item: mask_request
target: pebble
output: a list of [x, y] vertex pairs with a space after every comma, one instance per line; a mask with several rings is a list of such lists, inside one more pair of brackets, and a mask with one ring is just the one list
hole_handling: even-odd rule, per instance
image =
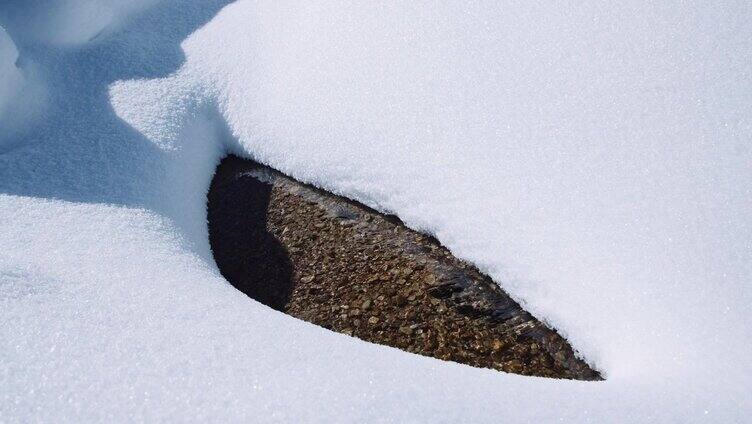
[[408, 326], [402, 326], [399, 328], [399, 332], [406, 335], [411, 335], [413, 331], [413, 329]]

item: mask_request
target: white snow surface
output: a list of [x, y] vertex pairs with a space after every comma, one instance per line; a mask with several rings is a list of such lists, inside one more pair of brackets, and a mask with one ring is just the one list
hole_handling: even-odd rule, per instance
[[[366, 421], [497, 422], [602, 421], [742, 422], [752, 414], [752, 311], [752, 71], [752, 12], [747, 2], [662, 2], [654, 6], [631, 1], [386, 3], [251, 1], [103, 1], [11, 1], [0, 5], [0, 85], [0, 130], [34, 116], [33, 123], [0, 147], [0, 421]], [[559, 330], [607, 381], [592, 383], [522, 377], [425, 358], [329, 332], [264, 307], [231, 287], [218, 273], [207, 242], [205, 196], [215, 165], [228, 151], [254, 158], [293, 176], [400, 216], [410, 226], [433, 234], [457, 255], [478, 265], [530, 311]], [[15, 92], [24, 78], [47, 100], [32, 112]]]

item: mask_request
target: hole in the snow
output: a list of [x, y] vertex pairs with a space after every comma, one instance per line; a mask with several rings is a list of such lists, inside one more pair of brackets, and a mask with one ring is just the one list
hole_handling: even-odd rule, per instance
[[295, 181], [275, 171], [251, 161], [229, 156], [221, 162], [213, 179], [208, 197], [208, 217], [210, 241], [217, 265], [226, 279], [245, 294], [275, 309], [326, 328], [373, 342], [436, 358], [526, 375], [588, 380], [601, 380], [599, 373], [577, 358], [566, 340], [525, 311], [492, 281], [473, 266], [457, 259], [433, 238], [408, 229], [395, 215], [385, 215], [357, 203]]

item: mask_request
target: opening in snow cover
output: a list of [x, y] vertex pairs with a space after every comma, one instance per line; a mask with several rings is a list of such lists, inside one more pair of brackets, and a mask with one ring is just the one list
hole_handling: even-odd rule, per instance
[[257, 163], [230, 155], [219, 164], [208, 195], [209, 238], [216, 262], [224, 277], [242, 292], [266, 305], [317, 325], [368, 341], [388, 345], [426, 356], [526, 375], [599, 381], [599, 373], [577, 358], [567, 341], [525, 311], [493, 282], [474, 267], [457, 259], [435, 239], [410, 230], [395, 216], [384, 215], [360, 204], [299, 183]]

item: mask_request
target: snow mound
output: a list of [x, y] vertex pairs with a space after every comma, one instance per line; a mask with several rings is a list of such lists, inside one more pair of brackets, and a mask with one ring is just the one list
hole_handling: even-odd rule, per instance
[[18, 58], [18, 51], [13, 41], [2, 27], [0, 27], [0, 149], [5, 139], [8, 138], [7, 134], [10, 130], [10, 116], [19, 90], [19, 86], [23, 85], [24, 79], [20, 71], [16, 66], [16, 62]]
[[106, 32], [118, 29], [129, 16], [143, 10], [156, 3], [157, 0], [5, 0], [0, 7], [0, 15], [4, 24], [16, 35], [32, 42], [68, 46], [79, 45], [90, 41]]
[[[68, 0], [54, 3], [11, 1], [0, 4], [0, 53], [2, 125], [34, 119], [0, 151], [0, 345], [0, 417], [10, 421], [90, 420], [429, 421], [743, 421], [752, 411], [748, 393], [752, 378], [749, 350], [752, 265], [752, 75], [747, 62], [752, 53], [750, 8], [745, 3], [633, 5], [583, 1], [553, 5], [524, 2], [432, 4], [354, 4], [344, 1], [306, 3], [270, 1], [140, 2]], [[562, 332], [608, 379], [600, 383], [556, 381], [501, 374], [434, 360], [360, 342], [284, 316], [244, 297], [221, 278], [212, 259], [206, 233], [205, 196], [214, 166], [226, 151], [249, 156], [301, 179], [397, 214], [410, 226], [432, 233], [454, 253], [479, 265], [527, 308]], [[15, 90], [43, 86], [47, 104], [13, 115], [28, 97]]]
[[436, 6], [366, 6], [327, 2], [281, 8], [274, 2], [234, 3], [184, 44], [190, 70], [217, 88], [222, 111], [243, 149], [280, 170], [397, 214], [411, 226], [432, 232], [457, 255], [478, 264], [530, 309], [563, 331], [583, 355], [605, 371], [607, 377], [646, 378], [657, 371], [683, 373], [691, 363], [704, 365], [692, 371], [706, 379], [729, 373], [727, 384], [741, 390], [749, 375], [734, 375], [720, 356], [747, 362], [752, 251], [752, 144], [752, 82], [747, 63], [752, 51], [748, 7], [742, 3], [706, 6], [666, 5], [645, 7], [579, 2], [566, 5], [461, 3]]
[[0, 26], [0, 116], [4, 115], [15, 95], [16, 90], [22, 79], [20, 72], [15, 65], [18, 58], [18, 52], [15, 45], [4, 29]]
[[45, 104], [46, 94], [41, 83], [34, 78], [33, 65], [27, 63], [26, 69], [21, 69], [18, 65], [20, 61], [16, 45], [4, 28], [0, 25], [0, 153], [10, 149], [15, 145], [23, 130], [41, 115]]

